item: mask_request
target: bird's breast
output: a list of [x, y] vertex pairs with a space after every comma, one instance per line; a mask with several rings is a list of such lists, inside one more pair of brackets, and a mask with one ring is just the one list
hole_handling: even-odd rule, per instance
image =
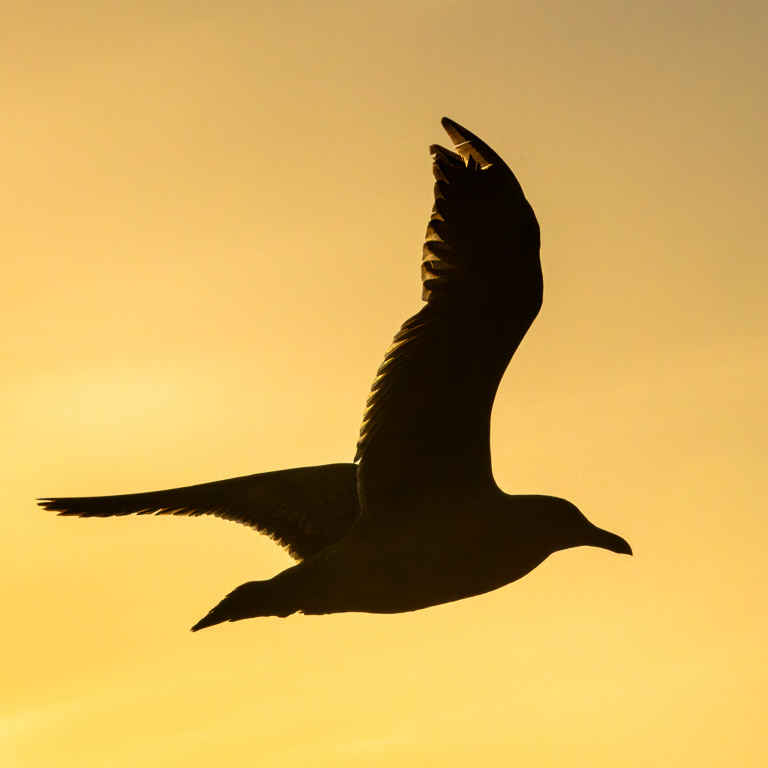
[[515, 526], [488, 516], [477, 515], [464, 520], [447, 515], [441, 519], [417, 518], [394, 525], [372, 526], [352, 534], [315, 563], [312, 588], [304, 593], [314, 595], [316, 605], [303, 607], [304, 613], [327, 613], [345, 611], [392, 613], [412, 611], [473, 596], [494, 590], [520, 578], [537, 566], [544, 558], [515, 533]]

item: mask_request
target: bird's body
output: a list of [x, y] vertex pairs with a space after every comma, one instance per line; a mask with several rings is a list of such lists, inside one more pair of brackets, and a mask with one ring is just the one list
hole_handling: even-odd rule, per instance
[[625, 540], [593, 525], [569, 501], [547, 496], [510, 496], [498, 489], [491, 472], [490, 421], [495, 393], [509, 361], [541, 308], [542, 292], [538, 222], [515, 177], [500, 157], [477, 137], [448, 119], [442, 121], [459, 154], [433, 145], [436, 202], [427, 232], [422, 271], [426, 306], [403, 325], [378, 372], [366, 410], [354, 464], [336, 464], [266, 473], [174, 490], [119, 496], [41, 500], [41, 504], [64, 515], [95, 516], [156, 513], [192, 515], [212, 514], [246, 524], [275, 538], [300, 562], [267, 581], [249, 582], [233, 591], [192, 629], [251, 617], [346, 612], [396, 613], [416, 610], [489, 592], [523, 577], [557, 550], [586, 545], [632, 554]]
[[[538, 540], [526, 510], [530, 497], [518, 497], [520, 515], [511, 510], [504, 495], [499, 491], [486, 498], [460, 499], [445, 503], [440, 519], [429, 513], [412, 517], [406, 525], [395, 521], [361, 523], [343, 540], [265, 582], [255, 582], [243, 586], [243, 595], [258, 594], [261, 612], [268, 606], [271, 615], [287, 615], [299, 611], [306, 614], [323, 614], [343, 612], [396, 613], [412, 611], [492, 591], [526, 575], [550, 554], [547, 540]], [[472, 515], [473, 525], [467, 525], [464, 515]]]

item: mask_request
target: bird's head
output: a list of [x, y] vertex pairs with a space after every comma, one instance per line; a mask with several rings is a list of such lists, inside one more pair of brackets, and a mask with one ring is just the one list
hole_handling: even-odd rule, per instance
[[620, 536], [598, 527], [591, 523], [575, 505], [564, 499], [540, 495], [538, 512], [546, 523], [548, 539], [553, 540], [558, 550], [582, 546], [592, 546], [601, 548], [620, 554], [633, 555], [632, 550], [628, 542]]

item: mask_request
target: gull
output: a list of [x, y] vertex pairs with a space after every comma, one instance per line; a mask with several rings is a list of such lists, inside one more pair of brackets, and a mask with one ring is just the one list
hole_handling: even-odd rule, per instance
[[513, 172], [487, 144], [451, 119], [441, 121], [456, 151], [432, 145], [435, 203], [426, 233], [421, 270], [424, 306], [401, 327], [379, 368], [366, 407], [354, 462], [281, 470], [169, 490], [116, 496], [39, 499], [40, 506], [65, 516], [104, 517], [134, 514], [212, 515], [249, 526], [279, 542], [298, 563], [267, 580], [248, 582], [236, 588], [191, 628], [195, 631], [221, 623], [257, 617], [354, 612], [389, 614], [414, 611], [490, 592], [524, 577], [556, 551], [588, 545], [631, 556], [631, 547], [622, 537], [593, 525], [570, 501], [546, 495], [509, 495], [500, 490], [492, 475], [490, 440], [491, 413], [496, 391], [510, 360], [541, 308], [543, 292], [538, 221]]

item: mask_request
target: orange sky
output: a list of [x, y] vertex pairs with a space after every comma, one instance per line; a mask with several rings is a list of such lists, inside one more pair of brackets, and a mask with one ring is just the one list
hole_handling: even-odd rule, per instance
[[[768, 474], [767, 162], [768, 8], [764, 2], [500, 2], [423, 0], [366, 2], [7, 2], [0, 27], [1, 472], [0, 569], [3, 651], [0, 657], [0, 760], [11, 768], [385, 766], [527, 768], [763, 767], [768, 757], [765, 662]], [[503, 490], [565, 496], [598, 524], [629, 539], [635, 558], [584, 548], [557, 554], [523, 581], [479, 598], [401, 616], [344, 615], [253, 620], [190, 634], [189, 627], [237, 584], [274, 575], [292, 561], [269, 540], [220, 519], [62, 519], [35, 507], [35, 496], [134, 493], [295, 466], [351, 461], [370, 382], [395, 331], [420, 305], [420, 250], [432, 202], [429, 143], [446, 141], [438, 121], [445, 113], [488, 140], [516, 172], [542, 223], [545, 306], [502, 382], [493, 423], [494, 470]]]

